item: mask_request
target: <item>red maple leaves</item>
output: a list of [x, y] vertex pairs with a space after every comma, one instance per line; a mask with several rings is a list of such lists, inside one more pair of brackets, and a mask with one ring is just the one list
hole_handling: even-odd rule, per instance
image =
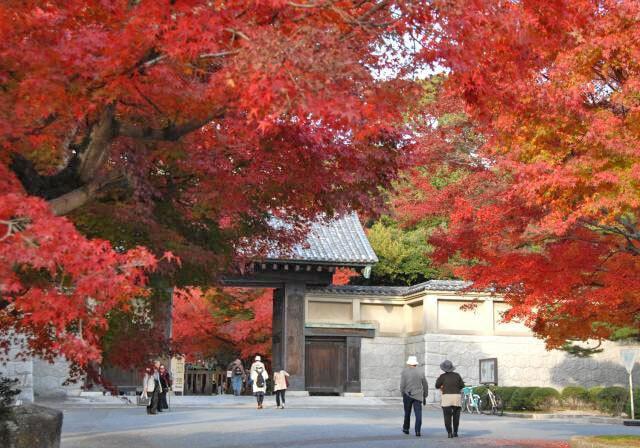
[[[144, 247], [126, 251], [116, 251], [107, 241], [87, 239], [77, 232], [72, 223], [65, 218], [53, 216], [46, 202], [41, 199], [24, 195], [14, 177], [4, 166], [0, 164], [0, 190], [4, 192], [0, 197], [0, 308], [0, 332], [6, 335], [19, 335], [18, 341], [22, 347], [21, 356], [36, 354], [50, 359], [61, 354], [80, 366], [101, 359], [100, 339], [106, 330], [109, 313], [115, 310], [128, 310], [134, 298], [146, 295], [146, 272], [155, 268], [156, 260]], [[9, 337], [2, 340], [2, 349], [8, 350], [10, 341]]]
[[[438, 12], [419, 57], [448, 69], [440, 95], [423, 113], [439, 119], [439, 126], [425, 125], [421, 130], [421, 154], [426, 168], [413, 174], [415, 190], [397, 205], [413, 220], [437, 215], [449, 218], [446, 225], [434, 237], [441, 260], [454, 259], [458, 275], [476, 281], [476, 287], [493, 286], [503, 293], [513, 307], [507, 317], [523, 319], [554, 348], [569, 339], [608, 338], [620, 327], [637, 328], [640, 310], [639, 257], [640, 253], [638, 173], [640, 137], [638, 125], [640, 74], [637, 63], [640, 28], [636, 19], [640, 9], [638, 1], [541, 1], [501, 2], [486, 0], [475, 2], [435, 2]], [[443, 186], [432, 179], [437, 172], [448, 180]], [[467, 119], [451, 119], [465, 111]]]

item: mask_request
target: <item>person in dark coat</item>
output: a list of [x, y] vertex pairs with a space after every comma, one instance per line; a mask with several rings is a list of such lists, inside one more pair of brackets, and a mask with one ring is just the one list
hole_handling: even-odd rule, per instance
[[160, 380], [160, 361], [156, 360], [153, 365], [152, 372], [154, 383], [154, 390], [151, 396], [151, 401], [150, 405], [154, 415], [156, 412], [162, 412], [162, 410], [159, 405], [160, 405], [160, 395], [161, 391]]
[[404, 407], [404, 421], [402, 430], [405, 434], [409, 434], [411, 411], [413, 409], [415, 416], [415, 436], [421, 437], [422, 413], [422, 405], [426, 403], [426, 398], [428, 394], [428, 385], [423, 370], [417, 368], [418, 362], [416, 356], [409, 356], [406, 366], [401, 375], [401, 381], [400, 390], [402, 394]]
[[169, 408], [167, 400], [167, 394], [171, 388], [172, 384], [171, 378], [169, 373], [166, 369], [164, 365], [160, 365], [159, 369], [160, 385], [159, 400], [158, 407], [158, 411], [161, 412], [165, 409]]
[[442, 395], [441, 404], [443, 412], [445, 426], [449, 438], [458, 437], [458, 432], [461, 409], [461, 391], [465, 386], [464, 382], [459, 374], [454, 372], [455, 368], [451, 361], [446, 360], [440, 364], [440, 368], [444, 373], [440, 375], [435, 384], [435, 388], [442, 390]]

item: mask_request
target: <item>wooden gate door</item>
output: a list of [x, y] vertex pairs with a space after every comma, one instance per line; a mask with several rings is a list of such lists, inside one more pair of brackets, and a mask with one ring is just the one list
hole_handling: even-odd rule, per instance
[[312, 393], [343, 393], [346, 381], [346, 338], [316, 337], [307, 337], [305, 349], [305, 368], [306, 390]]

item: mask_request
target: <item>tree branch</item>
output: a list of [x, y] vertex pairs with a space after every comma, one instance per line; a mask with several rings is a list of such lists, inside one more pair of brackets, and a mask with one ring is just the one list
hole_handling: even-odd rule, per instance
[[117, 188], [127, 188], [129, 185], [129, 179], [122, 173], [114, 171], [111, 175], [104, 179], [92, 181], [63, 195], [49, 201], [49, 204], [54, 214], [58, 216], [65, 215], [82, 206], [104, 193], [110, 192]]
[[215, 119], [223, 118], [225, 113], [225, 108], [220, 108], [205, 118], [198, 120], [193, 120], [178, 126], [171, 124], [163, 128], [155, 128], [139, 126], [134, 124], [118, 123], [117, 135], [138, 139], [147, 140], [170, 141], [175, 141], [187, 134], [201, 128]]
[[115, 130], [114, 109], [114, 105], [108, 105], [102, 114], [98, 122], [91, 131], [89, 144], [85, 150], [79, 155], [80, 163], [78, 169], [78, 174], [81, 181], [85, 183], [91, 182], [99, 171], [107, 161], [111, 142], [116, 135]]

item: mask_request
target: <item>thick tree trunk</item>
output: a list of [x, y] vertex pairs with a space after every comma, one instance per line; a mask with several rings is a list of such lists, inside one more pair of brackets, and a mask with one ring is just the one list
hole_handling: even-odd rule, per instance
[[225, 108], [218, 108], [207, 117], [190, 121], [177, 126], [172, 124], [160, 129], [142, 127], [118, 122], [115, 117], [115, 105], [110, 105], [105, 108], [97, 122], [93, 124], [83, 145], [71, 159], [67, 167], [55, 176], [40, 176], [31, 162], [19, 155], [15, 155], [12, 168], [29, 194], [38, 196], [48, 200], [54, 213], [58, 215], [65, 215], [84, 205], [115, 187], [122, 188], [127, 182], [126, 176], [121, 173], [113, 173], [104, 177], [104, 168], [109, 159], [112, 142], [119, 136], [142, 140], [176, 141], [185, 135], [201, 128], [213, 120], [224, 116]]

